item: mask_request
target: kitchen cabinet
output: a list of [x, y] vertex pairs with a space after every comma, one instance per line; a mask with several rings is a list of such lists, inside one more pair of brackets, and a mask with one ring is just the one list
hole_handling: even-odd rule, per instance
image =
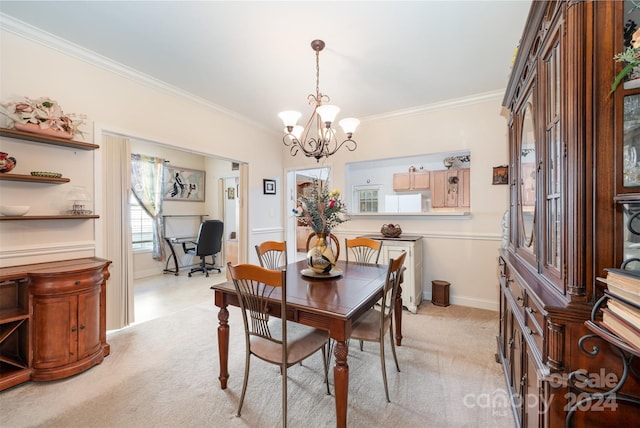
[[402, 289], [401, 295], [403, 304], [410, 312], [415, 313], [422, 300], [424, 286], [423, 283], [423, 252], [422, 248], [423, 244], [421, 236], [402, 236], [395, 238], [388, 238], [381, 235], [364, 235], [366, 237], [382, 241], [381, 253], [379, 259], [379, 263], [383, 264], [387, 264], [391, 258], [396, 259], [402, 251], [406, 251], [404, 279], [401, 285]]
[[470, 208], [470, 168], [464, 168], [462, 169], [452, 169], [431, 171], [431, 208]]
[[410, 171], [412, 172], [400, 173], [393, 173], [393, 187], [394, 191], [418, 191], [429, 190], [430, 186], [430, 175], [429, 171]]

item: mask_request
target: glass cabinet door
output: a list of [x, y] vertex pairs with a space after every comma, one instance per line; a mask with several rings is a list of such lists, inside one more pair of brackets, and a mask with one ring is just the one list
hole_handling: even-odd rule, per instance
[[519, 195], [519, 245], [520, 249], [534, 256], [536, 250], [535, 227], [536, 209], [535, 211], [536, 197], [537, 167], [536, 160], [536, 144], [534, 122], [533, 96], [531, 93], [524, 105], [524, 112], [522, 118], [522, 126], [520, 138], [519, 165], [519, 175], [518, 179], [519, 187], [518, 191]]
[[638, 156], [640, 153], [640, 92], [639, 94], [627, 95], [623, 97], [623, 187], [635, 187], [640, 186], [640, 167], [639, 163], [640, 159]]

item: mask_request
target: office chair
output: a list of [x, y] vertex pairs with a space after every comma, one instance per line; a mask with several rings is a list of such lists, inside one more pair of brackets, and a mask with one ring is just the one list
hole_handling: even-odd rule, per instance
[[[223, 222], [220, 220], [206, 220], [200, 224], [197, 242], [189, 241], [196, 246], [187, 248], [187, 242], [182, 243], [184, 253], [200, 257], [200, 264], [196, 267], [192, 268], [188, 274], [191, 278], [192, 273], [200, 271], [205, 273], [208, 278], [210, 270], [216, 270], [221, 273], [221, 269], [215, 266], [215, 256], [222, 250]], [[212, 256], [212, 264], [206, 264], [206, 256]]]

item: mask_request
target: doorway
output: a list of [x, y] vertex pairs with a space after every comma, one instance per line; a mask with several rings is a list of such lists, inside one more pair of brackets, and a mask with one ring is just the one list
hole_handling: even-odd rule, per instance
[[324, 181], [329, 180], [331, 171], [330, 167], [319, 167], [317, 168], [291, 170], [287, 172], [286, 177], [287, 194], [286, 207], [287, 219], [286, 223], [287, 257], [288, 261], [298, 261], [306, 258], [306, 242], [307, 238], [312, 231], [309, 227], [300, 224], [297, 218], [293, 213], [293, 209], [296, 208], [298, 199], [304, 189], [310, 185], [315, 178]]

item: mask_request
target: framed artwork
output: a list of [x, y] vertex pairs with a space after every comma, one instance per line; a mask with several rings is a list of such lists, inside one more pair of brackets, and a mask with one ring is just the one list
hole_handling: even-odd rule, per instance
[[509, 181], [509, 177], [508, 166], [504, 165], [498, 166], [493, 168], [493, 185], [506, 185]]
[[276, 193], [276, 184], [275, 180], [267, 179], [263, 179], [263, 192], [264, 194], [268, 194], [275, 195]]
[[205, 202], [205, 171], [178, 167], [174, 166], [165, 166], [163, 192], [163, 197], [164, 201], [182, 201]]

